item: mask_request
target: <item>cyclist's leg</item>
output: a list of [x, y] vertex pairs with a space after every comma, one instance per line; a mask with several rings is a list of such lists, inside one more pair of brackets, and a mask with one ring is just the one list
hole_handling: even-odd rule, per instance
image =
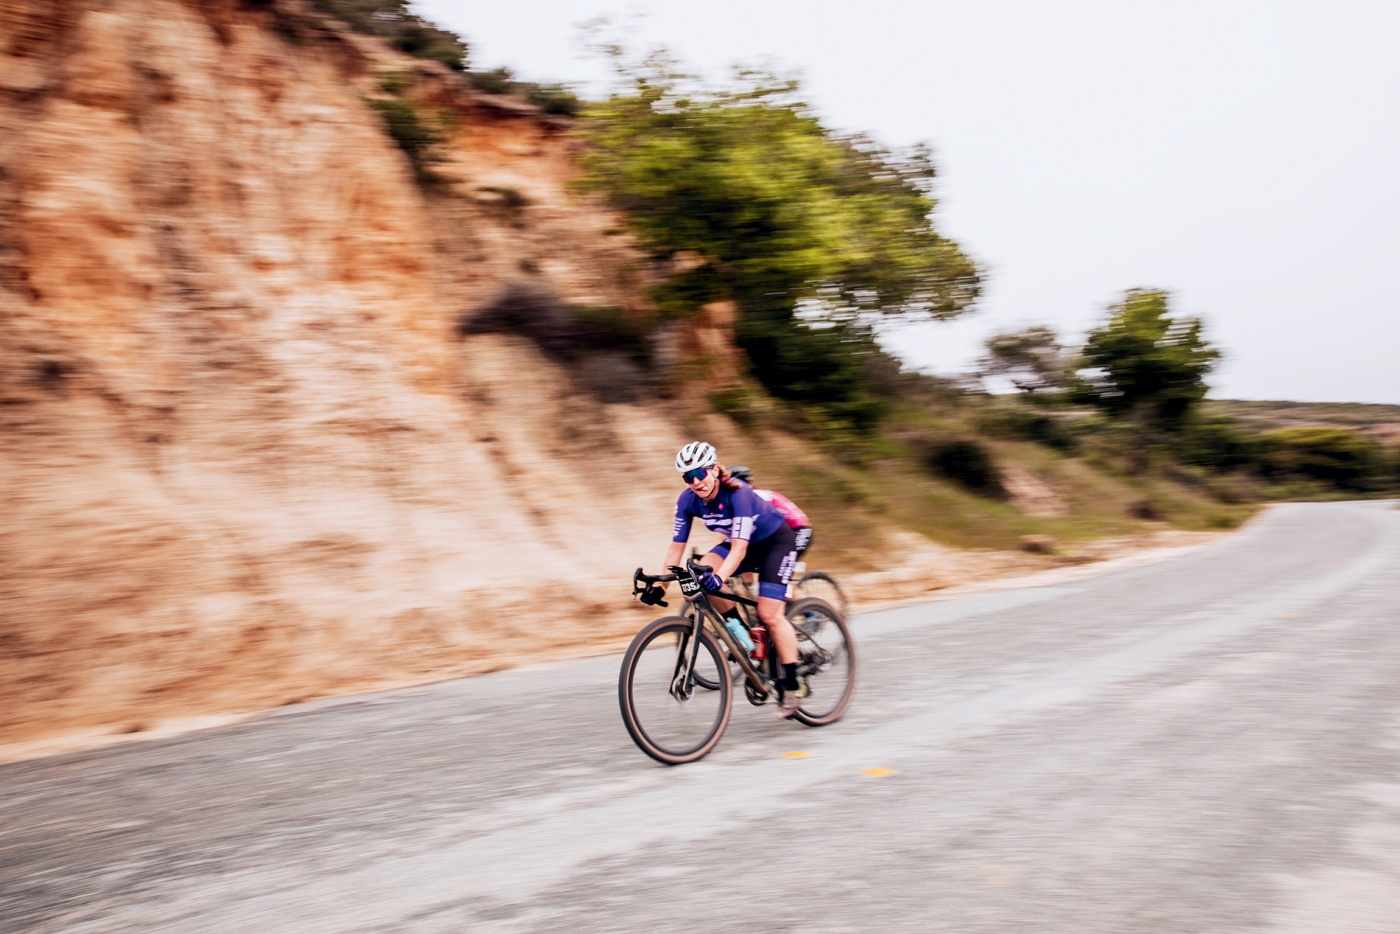
[[785, 665], [795, 665], [798, 659], [795, 630], [784, 614], [787, 590], [797, 559], [795, 530], [785, 525], [775, 534], [760, 544], [764, 553], [758, 559], [759, 586], [758, 591], [758, 614], [768, 628], [780, 662]]

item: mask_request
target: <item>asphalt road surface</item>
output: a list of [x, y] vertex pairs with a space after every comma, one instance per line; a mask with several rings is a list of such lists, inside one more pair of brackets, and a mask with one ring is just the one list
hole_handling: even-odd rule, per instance
[[1400, 512], [1393, 502], [1278, 506], [1237, 535], [1165, 562], [1069, 583], [982, 593], [857, 617], [861, 686], [845, 720], [814, 731], [737, 700], [733, 720], [717, 751], [697, 764], [666, 769], [641, 755], [622, 728], [616, 704], [617, 656], [541, 666], [403, 691], [285, 708], [242, 725], [181, 737], [0, 767], [0, 932], [557, 932], [595, 931], [1012, 932], [1400, 932]]

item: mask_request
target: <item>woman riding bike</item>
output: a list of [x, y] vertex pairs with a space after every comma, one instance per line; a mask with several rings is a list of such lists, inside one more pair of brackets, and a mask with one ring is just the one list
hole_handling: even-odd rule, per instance
[[[713, 570], [699, 580], [711, 595], [722, 590], [724, 581], [738, 573], [757, 572], [759, 579], [757, 612], [768, 631], [783, 669], [779, 685], [779, 716], [785, 720], [794, 716], [801, 705], [802, 686], [797, 675], [798, 650], [795, 631], [784, 613], [788, 585], [798, 556], [797, 532], [778, 509], [755, 493], [751, 486], [733, 478], [718, 461], [714, 446], [699, 440], [680, 449], [674, 465], [688, 487], [677, 499], [673, 537], [667, 551], [663, 567], [679, 567], [694, 519], [699, 518], [709, 529], [726, 537], [699, 560]], [[710, 600], [721, 613], [733, 609], [733, 602], [712, 596]]]

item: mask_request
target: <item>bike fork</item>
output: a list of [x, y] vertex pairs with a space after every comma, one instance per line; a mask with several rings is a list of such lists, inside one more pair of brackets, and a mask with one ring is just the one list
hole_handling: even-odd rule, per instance
[[693, 692], [694, 685], [693, 672], [700, 644], [700, 629], [703, 623], [697, 618], [689, 635], [678, 640], [675, 670], [670, 687], [669, 692], [678, 701], [687, 701]]

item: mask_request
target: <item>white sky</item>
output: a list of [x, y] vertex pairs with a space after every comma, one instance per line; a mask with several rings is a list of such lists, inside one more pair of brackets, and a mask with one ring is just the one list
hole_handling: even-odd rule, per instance
[[1159, 287], [1172, 291], [1174, 312], [1203, 316], [1208, 337], [1227, 357], [1212, 379], [1213, 397], [1400, 403], [1400, 296], [1392, 271], [1400, 254], [1400, 3], [1395, 0], [1007, 0], [708, 0], [702, 3], [589, 0], [415, 0], [414, 9], [468, 39], [474, 69], [506, 65], [526, 80], [595, 81], [601, 70], [580, 51], [575, 25], [602, 14], [632, 25], [639, 45], [663, 44], [703, 74], [722, 75], [730, 63], [766, 60], [803, 77], [806, 97], [832, 127], [866, 131], [888, 146], [930, 141], [940, 170], [938, 228], [961, 243], [989, 274], [978, 311], [956, 321], [902, 329], [890, 345], [914, 365], [946, 374], [966, 369], [993, 331], [1043, 322], [1076, 342], [1128, 287]]

